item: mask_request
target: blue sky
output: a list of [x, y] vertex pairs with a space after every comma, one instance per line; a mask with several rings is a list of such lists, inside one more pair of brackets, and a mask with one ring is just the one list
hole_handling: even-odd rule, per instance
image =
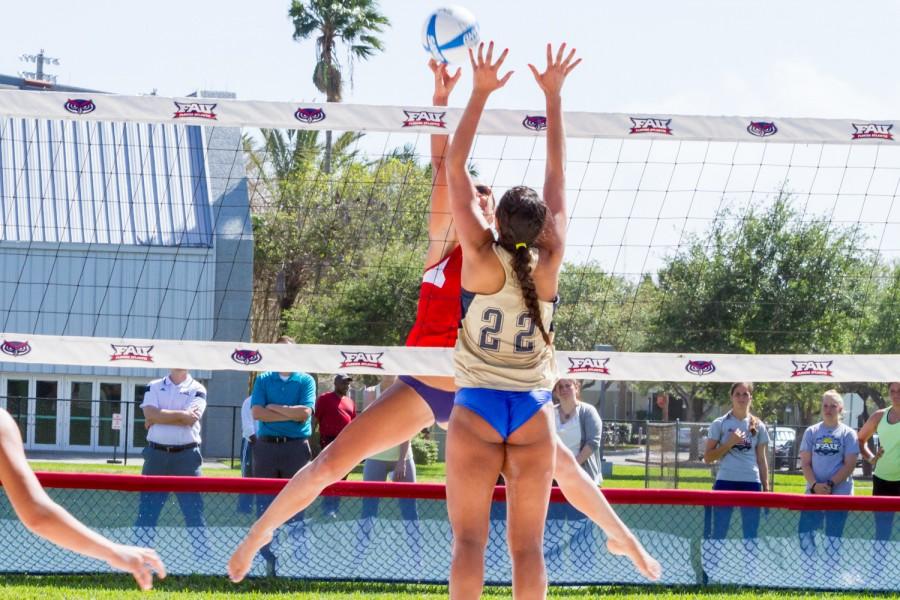
[[[888, 24], [899, 22], [900, 4], [862, 0], [856, 2], [818, 1], [661, 0], [597, 1], [471, 0], [462, 3], [478, 16], [484, 35], [512, 48], [509, 63], [518, 73], [491, 103], [496, 107], [532, 108], [542, 103], [525, 65], [530, 60], [540, 60], [544, 42], [566, 40], [579, 49], [585, 61], [566, 89], [566, 109], [591, 111], [885, 118], [900, 114], [900, 85], [892, 70], [893, 57], [900, 55], [900, 41]], [[135, 2], [104, 0], [78, 3], [47, 0], [6, 3], [3, 10], [5, 27], [0, 46], [0, 72], [12, 74], [27, 67], [17, 56], [44, 48], [63, 63], [54, 69], [62, 83], [131, 94], [157, 90], [164, 95], [180, 95], [199, 88], [231, 90], [244, 99], [312, 101], [321, 98], [310, 82], [314, 51], [312, 42], [294, 43], [285, 0], [216, 0]], [[419, 40], [422, 23], [429, 10], [448, 3], [434, 0], [383, 0], [380, 4], [393, 23], [385, 36], [386, 52], [357, 67], [348, 101], [378, 104], [428, 103], [429, 78]], [[461, 87], [452, 104], [463, 105], [466, 91]]]

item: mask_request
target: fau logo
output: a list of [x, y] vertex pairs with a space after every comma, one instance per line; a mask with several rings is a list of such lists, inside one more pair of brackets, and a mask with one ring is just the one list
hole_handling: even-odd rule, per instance
[[213, 103], [210, 104], [193, 102], [189, 103], [182, 103], [174, 101], [177, 109], [172, 118], [196, 118], [216, 120], [217, 118], [214, 110], [218, 104]]
[[794, 367], [791, 377], [812, 376], [822, 376], [831, 377], [833, 374], [830, 368], [834, 361], [816, 361], [812, 360], [798, 361], [791, 360]]
[[418, 126], [424, 126], [442, 128], [446, 127], [444, 120], [446, 112], [414, 111], [409, 111], [405, 110], [403, 111], [407, 118], [402, 125], [403, 127]]
[[875, 139], [894, 140], [893, 136], [890, 132], [894, 124], [883, 124], [873, 123], [861, 124], [853, 123], [852, 125], [855, 131], [852, 135], [852, 139]]
[[383, 352], [374, 353], [356, 352], [341, 352], [343, 360], [340, 364], [341, 369], [352, 367], [368, 367], [372, 368], [383, 369], [381, 359]]
[[126, 360], [131, 360], [147, 362], [154, 362], [151, 353], [154, 346], [122, 345], [111, 344], [113, 352], [109, 361]]
[[644, 118], [637, 118], [629, 117], [633, 125], [630, 130], [630, 134], [645, 133], [654, 133], [659, 134], [672, 135], [672, 130], [670, 126], [672, 119]]
[[68, 99], [64, 105], [65, 110], [71, 113], [81, 115], [90, 113], [94, 111], [96, 107], [92, 99]]
[[300, 107], [295, 111], [294, 116], [298, 121], [309, 124], [316, 123], [324, 120], [326, 117], [324, 110], [320, 108], [304, 108]]
[[4, 340], [0, 346], [0, 351], [7, 355], [15, 357], [23, 356], [29, 353], [32, 349], [30, 345], [27, 341], [18, 341]]
[[712, 360], [689, 360], [685, 366], [685, 370], [693, 375], [702, 376], [715, 372], [716, 368]]
[[526, 115], [526, 116], [522, 123], [525, 128], [534, 131], [544, 131], [547, 127], [547, 120], [545, 116], [539, 115]]
[[246, 365], [250, 365], [258, 363], [262, 360], [262, 356], [260, 352], [256, 350], [242, 349], [237, 349], [231, 354], [231, 359], [238, 364]]
[[774, 122], [761, 122], [763, 121], [755, 122], [751, 121], [746, 130], [751, 134], [758, 137], [768, 137], [776, 134], [778, 130]]
[[569, 357], [570, 364], [567, 373], [586, 373], [609, 374], [610, 372], [607, 365], [610, 360], [609, 358], [575, 357]]

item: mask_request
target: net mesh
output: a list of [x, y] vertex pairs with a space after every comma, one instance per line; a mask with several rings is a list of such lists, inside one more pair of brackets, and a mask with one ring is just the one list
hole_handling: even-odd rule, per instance
[[[714, 583], [773, 587], [852, 589], [894, 589], [900, 585], [900, 574], [888, 568], [900, 548], [891, 530], [892, 512], [871, 512], [864, 503], [851, 510], [801, 511], [795, 495], [773, 495], [771, 503], [795, 508], [765, 508], [721, 502], [722, 493], [696, 493], [688, 500], [672, 491], [668, 503], [663, 491], [641, 503], [637, 493], [617, 501], [615, 490], [611, 495], [617, 512], [663, 566], [662, 583], [669, 585]], [[354, 495], [323, 497], [276, 532], [270, 555], [257, 555], [250, 576], [266, 576], [268, 557], [274, 557], [276, 575], [293, 578], [445, 583], [449, 569], [451, 534], [444, 499], [416, 497], [415, 490], [400, 499], [368, 495], [367, 484], [343, 483], [343, 489]], [[172, 574], [223, 574], [228, 558], [255, 519], [257, 506], [265, 506], [273, 496], [212, 491], [216, 484], [204, 484], [204, 492], [143, 492], [132, 483], [134, 491], [87, 489], [50, 489], [51, 496], [79, 519], [114, 540], [126, 543], [153, 543]], [[557, 495], [549, 508], [543, 549], [551, 584], [646, 583], [627, 560], [606, 551], [604, 534]], [[0, 507], [0, 570], [7, 572], [89, 573], [109, 570], [103, 563], [64, 551], [28, 532], [16, 517], [4, 495]], [[485, 579], [490, 583], [509, 584], [510, 564], [507, 551], [505, 503], [496, 500], [492, 507]], [[166, 494], [156, 527], [136, 527], [149, 498], [141, 494]], [[203, 526], [186, 526], [190, 520], [192, 511], [201, 517]]]

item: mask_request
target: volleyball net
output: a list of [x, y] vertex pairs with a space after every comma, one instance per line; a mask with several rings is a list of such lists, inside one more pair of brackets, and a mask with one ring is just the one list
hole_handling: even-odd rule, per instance
[[[889, 568], [900, 547], [890, 531], [897, 501], [887, 498], [837, 497], [668, 490], [604, 490], [617, 512], [663, 566], [663, 585], [728, 584], [767, 587], [841, 589], [896, 589], [900, 584], [900, 574]], [[451, 534], [446, 512], [444, 486], [429, 484], [392, 484], [341, 482], [327, 489], [324, 496], [277, 531], [270, 551], [277, 576], [323, 580], [353, 580], [445, 583], [449, 570]], [[178, 478], [45, 473], [38, 476], [53, 498], [88, 525], [121, 543], [153, 543], [172, 574], [223, 574], [228, 559], [257, 515], [285, 481], [224, 478]], [[544, 552], [551, 584], [563, 585], [647, 583], [625, 558], [611, 555], [605, 548], [605, 536], [597, 527], [565, 503], [558, 489], [554, 489], [545, 530]], [[7, 572], [51, 573], [91, 573], [110, 570], [105, 564], [60, 549], [26, 531], [4, 496], [0, 502], [0, 570]], [[484, 576], [489, 583], [509, 584], [510, 567], [506, 541], [505, 488], [496, 488]], [[150, 525], [139, 516], [155, 501], [163, 505], [158, 522]], [[268, 561], [261, 553], [254, 561], [250, 576], [266, 575]]]
[[[133, 368], [177, 366], [214, 369], [273, 368], [279, 349], [245, 345], [270, 342], [284, 332], [311, 346], [293, 357], [293, 368], [329, 372], [321, 362], [354, 372], [447, 374], [448, 360], [399, 349], [412, 322], [429, 238], [427, 224], [432, 183], [430, 135], [453, 133], [461, 109], [420, 106], [399, 107], [239, 101], [225, 98], [160, 98], [0, 90], [0, 328], [4, 361]], [[571, 352], [565, 371], [590, 377], [640, 381], [886, 381], [895, 376], [890, 366], [898, 347], [900, 205], [900, 158], [891, 121], [703, 117], [639, 114], [567, 113], [568, 238], [555, 325], [557, 348]], [[472, 152], [470, 170], [499, 194], [513, 185], [543, 186], [545, 118], [542, 111], [487, 110]], [[670, 368], [663, 357], [634, 355], [635, 368], [622, 370], [627, 357], [588, 353], [599, 345], [626, 353], [673, 353]], [[758, 372], [750, 355], [774, 355], [778, 364]], [[225, 342], [215, 360], [209, 360], [203, 342]], [[170, 353], [165, 340], [176, 340], [190, 351]], [[331, 346], [328, 362], [314, 360], [323, 350], [313, 345]], [[98, 338], [103, 352], [83, 338]]]

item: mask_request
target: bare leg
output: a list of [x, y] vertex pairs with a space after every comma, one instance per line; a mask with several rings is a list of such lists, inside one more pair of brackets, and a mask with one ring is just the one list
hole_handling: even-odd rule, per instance
[[547, 577], [543, 554], [543, 538], [555, 459], [554, 449], [556, 437], [552, 420], [551, 407], [549, 403], [507, 438], [506, 459], [503, 469], [507, 487], [508, 525], [508, 536], [513, 578], [513, 597], [517, 600], [542, 600], [546, 598], [547, 588]]
[[649, 579], [656, 580], [661, 576], [661, 565], [645, 549], [625, 524], [620, 519], [597, 486], [577, 463], [572, 453], [563, 444], [556, 444], [556, 466], [554, 476], [569, 503], [599, 526], [608, 536], [607, 548], [611, 553], [628, 557], [639, 572]]
[[433, 423], [433, 415], [429, 407], [412, 388], [398, 380], [373, 404], [343, 429], [337, 438], [313, 461], [297, 472], [253, 526], [233, 554], [228, 565], [229, 577], [235, 582], [240, 581], [250, 569], [254, 555], [271, 540], [274, 530], [313, 502], [325, 487], [340, 480], [365, 458], [402, 443]]
[[493, 491], [504, 460], [504, 446], [502, 438], [487, 422], [470, 410], [456, 405], [451, 414], [447, 438], [447, 506], [453, 534], [452, 553], [450, 576], [450, 600], [467, 600], [480, 598], [484, 582], [484, 553], [488, 538], [490, 509]]

